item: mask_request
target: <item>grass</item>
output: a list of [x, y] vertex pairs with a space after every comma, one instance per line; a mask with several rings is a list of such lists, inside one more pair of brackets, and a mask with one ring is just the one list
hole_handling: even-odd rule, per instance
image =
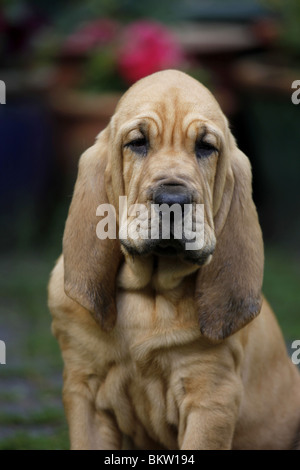
[[300, 259], [292, 254], [272, 246], [267, 246], [265, 250], [265, 271], [263, 289], [264, 293], [274, 310], [285, 337], [287, 341], [295, 339], [300, 339]]
[[[0, 291], [0, 339], [5, 340], [7, 351], [7, 364], [0, 367], [0, 449], [65, 449], [69, 447], [67, 428], [61, 401], [61, 383], [62, 363], [59, 348], [50, 331], [51, 318], [47, 306], [47, 293], [46, 288], [50, 272], [56, 256], [48, 250], [43, 252], [26, 252], [3, 256], [0, 262], [0, 269], [4, 276]], [[300, 260], [287, 252], [273, 246], [266, 246], [264, 292], [274, 309], [287, 341], [300, 338]]]
[[0, 450], [57, 450], [68, 449], [69, 445], [68, 442], [67, 429], [57, 429], [54, 434], [48, 435], [46, 433], [38, 435], [37, 432], [33, 433], [26, 431], [18, 431], [17, 429], [13, 436], [5, 438], [0, 442]]
[[46, 287], [50, 272], [53, 266], [55, 257], [47, 252], [36, 253], [28, 252], [3, 256], [0, 262], [0, 268], [4, 275], [0, 290], [0, 338], [6, 342], [6, 365], [0, 365], [0, 449], [65, 449], [69, 448], [67, 427], [61, 400], [62, 372], [62, 361], [58, 346], [50, 331], [51, 319], [47, 306], [47, 292]]
[[11, 413], [0, 413], [0, 420], [1, 424], [28, 425], [56, 424], [60, 424], [62, 417], [62, 410], [55, 408], [46, 408], [46, 407], [39, 412], [34, 412], [28, 415], [21, 415], [18, 413], [9, 412]]

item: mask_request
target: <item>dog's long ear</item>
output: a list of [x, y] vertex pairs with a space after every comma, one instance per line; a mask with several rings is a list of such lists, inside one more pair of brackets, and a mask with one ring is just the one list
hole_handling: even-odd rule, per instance
[[231, 152], [226, 171], [226, 181], [220, 206], [215, 218], [215, 228], [217, 241], [215, 253], [210, 264], [201, 268], [198, 274], [196, 286], [196, 301], [199, 317], [200, 329], [203, 335], [213, 341], [219, 341], [231, 335], [243, 327], [259, 314], [261, 307], [261, 291], [263, 275], [263, 247], [262, 236], [257, 214], [252, 198], [252, 181], [250, 164], [247, 157], [237, 148], [232, 137]]
[[[104, 329], [108, 330], [112, 328], [115, 322], [117, 314], [115, 302], [115, 280], [120, 261], [122, 256], [119, 241], [115, 239], [98, 239], [96, 232], [96, 227], [99, 220], [96, 216], [96, 210], [99, 205], [109, 203], [105, 182], [105, 172], [108, 160], [108, 147], [109, 131], [107, 127], [99, 136], [95, 144], [84, 153], [80, 158], [78, 175], [72, 200], [65, 228], [63, 240], [64, 270], [65, 291], [67, 295], [91, 312], [95, 318]], [[110, 223], [115, 223], [114, 217], [110, 217]]]

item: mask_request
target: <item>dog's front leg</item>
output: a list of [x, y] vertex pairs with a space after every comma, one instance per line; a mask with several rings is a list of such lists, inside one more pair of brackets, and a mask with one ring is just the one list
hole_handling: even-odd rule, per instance
[[70, 444], [72, 450], [117, 450], [121, 449], [122, 443], [122, 436], [112, 415], [108, 413], [96, 410], [95, 405], [88, 397], [85, 393], [76, 392], [64, 389], [63, 398], [69, 428]]
[[210, 389], [209, 394], [203, 385], [198, 388], [198, 392], [186, 396], [182, 404], [180, 412], [179, 445], [181, 450], [229, 450], [232, 446], [232, 442], [239, 411], [242, 393], [239, 385], [236, 380], [234, 383], [216, 387]]
[[231, 449], [233, 436], [235, 425], [235, 420], [230, 416], [226, 416], [226, 413], [217, 413], [199, 408], [191, 411], [187, 419], [186, 429], [180, 446], [180, 450], [227, 450]]

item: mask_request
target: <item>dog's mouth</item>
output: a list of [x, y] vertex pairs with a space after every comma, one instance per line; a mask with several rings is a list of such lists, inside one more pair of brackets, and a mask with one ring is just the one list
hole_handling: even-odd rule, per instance
[[152, 253], [155, 255], [166, 257], [177, 257], [182, 260], [201, 266], [208, 264], [212, 258], [214, 252], [215, 246], [209, 246], [204, 248], [200, 251], [186, 250], [183, 243], [159, 243], [153, 248]]
[[126, 250], [133, 256], [143, 256], [151, 254], [162, 257], [177, 257], [181, 260], [200, 265], [206, 264], [211, 257], [215, 247], [215, 238], [211, 235], [214, 231], [204, 222], [204, 217], [200, 212], [196, 212], [195, 206], [192, 203], [188, 208], [186, 213], [183, 213], [181, 205], [173, 206], [171, 212], [168, 205], [160, 207], [158, 211], [150, 205], [144, 212], [140, 212], [137, 218], [126, 219], [126, 224], [122, 225], [122, 229], [119, 233], [120, 235], [120, 241]]
[[208, 264], [211, 260], [214, 252], [215, 244], [203, 247], [201, 250], [187, 250], [183, 240], [172, 239], [170, 240], [161, 240], [151, 241], [142, 245], [137, 246], [133, 246], [125, 240], [120, 240], [125, 249], [133, 256], [142, 256], [153, 255], [161, 257], [173, 259], [177, 257], [179, 260], [184, 261], [201, 266]]
[[180, 240], [162, 240], [153, 248], [153, 253], [158, 255], [161, 256], [176, 256], [184, 252], [184, 247], [182, 243], [180, 243]]

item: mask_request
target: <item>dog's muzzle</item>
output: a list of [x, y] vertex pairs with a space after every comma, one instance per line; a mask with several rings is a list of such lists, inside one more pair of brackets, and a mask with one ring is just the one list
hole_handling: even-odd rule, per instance
[[188, 189], [182, 185], [174, 184], [168, 184], [166, 185], [161, 185], [154, 191], [153, 196], [153, 203], [159, 205], [166, 204], [167, 206], [171, 206], [175, 204], [179, 204], [183, 209], [185, 205], [188, 205], [192, 203], [192, 195]]
[[[141, 237], [141, 231], [135, 239], [132, 238], [127, 240], [119, 239], [125, 248], [133, 255], [135, 254], [144, 255], [152, 253], [161, 256], [177, 256], [190, 262], [201, 265], [205, 264], [210, 259], [215, 247], [210, 244], [205, 236], [204, 211], [204, 206], [200, 204], [196, 204], [193, 192], [183, 184], [167, 183], [169, 184], [161, 184], [148, 193], [148, 203], [147, 216], [143, 215], [140, 219], [145, 238]], [[134, 223], [133, 227], [137, 227]]]

